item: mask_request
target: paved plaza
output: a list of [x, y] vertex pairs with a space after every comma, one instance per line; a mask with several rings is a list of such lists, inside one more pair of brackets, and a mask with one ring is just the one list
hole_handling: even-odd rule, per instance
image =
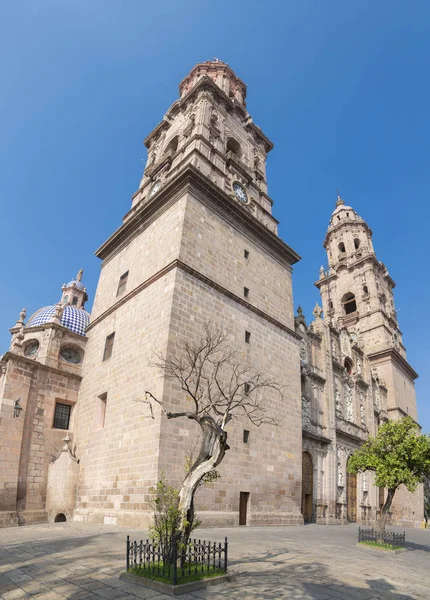
[[[380, 599], [387, 600], [430, 599], [430, 531], [407, 530], [408, 551], [396, 555], [360, 548], [355, 545], [357, 533], [357, 526], [325, 526], [309, 525], [305, 527], [216, 529], [198, 530], [200, 539], [222, 541], [228, 535], [230, 570], [235, 573], [235, 581], [181, 596], [182, 600], [213, 599], [261, 599], [338, 600], [342, 599], [363, 600]], [[0, 530], [0, 595], [3, 600], [19, 600], [32, 597], [33, 600], [135, 600], [168, 600], [169, 596], [121, 581], [118, 576], [125, 566], [125, 538], [127, 534], [139, 539], [146, 536], [146, 532], [119, 527], [90, 525], [79, 523], [59, 523], [4, 529]]]

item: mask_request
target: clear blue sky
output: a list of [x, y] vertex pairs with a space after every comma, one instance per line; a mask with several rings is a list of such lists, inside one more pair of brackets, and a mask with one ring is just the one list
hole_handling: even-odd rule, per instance
[[276, 145], [268, 160], [269, 193], [275, 201], [274, 214], [281, 221], [280, 234], [303, 258], [294, 270], [294, 304], [302, 304], [308, 319], [319, 293], [312, 285], [325, 258], [322, 242], [335, 199], [335, 187], [374, 230], [374, 248], [396, 282], [395, 299], [410, 363], [421, 375], [417, 382], [419, 415], [425, 431], [430, 431], [429, 241], [430, 207], [429, 145], [430, 69], [430, 3], [426, 0], [312, 0], [216, 0], [61, 0], [18, 0], [0, 3], [0, 177], [1, 189], [0, 232], [2, 291], [0, 298], [0, 350], [8, 348], [9, 332], [24, 305], [30, 313], [59, 299], [61, 285], [83, 267], [90, 300], [94, 295], [100, 265], [92, 252], [119, 226], [140, 180], [146, 153], [141, 140], [152, 130], [178, 96], [178, 83], [197, 62], [217, 57], [227, 62], [248, 85], [248, 108], [254, 120]]

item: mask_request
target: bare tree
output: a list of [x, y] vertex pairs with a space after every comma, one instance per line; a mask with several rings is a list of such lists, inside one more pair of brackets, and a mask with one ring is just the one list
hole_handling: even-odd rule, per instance
[[270, 394], [282, 402], [284, 395], [284, 386], [274, 379], [245, 364], [238, 350], [232, 348], [229, 334], [222, 331], [209, 324], [203, 324], [201, 337], [195, 341], [185, 340], [179, 343], [178, 353], [171, 358], [158, 353], [155, 365], [163, 376], [177, 381], [191, 404], [190, 410], [179, 412], [169, 412], [164, 409], [163, 403], [149, 391], [145, 391], [145, 403], [149, 404], [152, 417], [154, 403], [160, 405], [163, 413], [168, 419], [187, 418], [197, 422], [201, 431], [201, 441], [198, 455], [189, 469], [182, 484], [179, 494], [179, 509], [182, 517], [178, 537], [181, 544], [187, 544], [194, 520], [194, 496], [202, 479], [214, 470], [222, 461], [228, 448], [226, 427], [232, 419], [243, 416], [256, 426], [266, 424], [279, 425], [279, 409], [277, 415], [271, 415], [264, 397]]

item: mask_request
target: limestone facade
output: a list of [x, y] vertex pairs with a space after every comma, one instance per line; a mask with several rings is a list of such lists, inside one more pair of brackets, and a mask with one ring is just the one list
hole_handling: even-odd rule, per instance
[[[287, 392], [282, 404], [268, 393], [265, 402], [268, 409], [281, 417], [281, 424], [256, 427], [241, 419], [229, 424], [229, 451], [219, 469], [222, 479], [199, 490], [196, 509], [205, 524], [239, 525], [240, 499], [247, 498], [247, 525], [302, 524], [304, 519], [324, 523], [354, 521], [369, 522], [376, 516], [381, 496], [368, 475], [353, 481], [346, 474], [347, 457], [387, 418], [398, 418], [407, 412], [417, 419], [413, 381], [417, 374], [408, 365], [394, 309], [391, 277], [374, 254], [369, 226], [339, 198], [325, 240], [329, 261], [329, 271], [321, 270], [318, 283], [324, 308], [315, 307], [313, 322], [308, 326], [301, 310], [294, 318], [291, 268], [300, 256], [278, 237], [266, 177], [266, 158], [273, 144], [253, 122], [246, 108], [246, 86], [225, 63], [217, 61], [198, 64], [180, 84], [180, 97], [145, 141], [149, 156], [140, 185], [120, 228], [96, 251], [102, 265], [89, 326], [72, 329], [85, 318], [86, 292], [80, 275], [63, 288], [60, 303], [32, 316], [26, 325], [24, 312], [13, 329], [11, 348], [2, 358], [0, 388], [0, 451], [1, 455], [0, 524], [7, 525], [63, 518], [112, 524], [148, 526], [150, 490], [163, 472], [170, 483], [179, 486], [184, 475], [185, 457], [195, 442], [195, 425], [190, 420], [167, 420], [156, 407], [153, 419], [141, 400], [148, 389], [169, 409], [187, 406], [183, 392], [154, 368], [154, 351], [175, 357], [182, 338], [197, 338], [206, 321], [229, 331], [232, 342], [241, 352], [243, 361], [287, 384]], [[401, 493], [392, 519], [411, 525], [422, 518], [421, 496]], [[59, 405], [70, 406], [68, 422], [62, 421]]]

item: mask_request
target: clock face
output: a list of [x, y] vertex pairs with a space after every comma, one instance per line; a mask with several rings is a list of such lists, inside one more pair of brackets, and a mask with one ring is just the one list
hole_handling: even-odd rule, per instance
[[25, 356], [33, 356], [38, 352], [39, 346], [39, 342], [37, 341], [33, 341], [35, 342], [31, 342], [28, 346], [27, 345], [24, 352]]
[[82, 358], [80, 353], [74, 349], [72, 348], [65, 348], [61, 349], [60, 354], [61, 358], [70, 363], [77, 364], [81, 363], [82, 362]]
[[248, 199], [246, 191], [244, 187], [238, 182], [234, 182], [232, 187], [235, 195], [237, 197], [239, 201], [243, 203], [247, 203]]
[[161, 183], [162, 182], [159, 181], [155, 182], [151, 189], [149, 196], [150, 197], [151, 197], [158, 192], [161, 187]]

